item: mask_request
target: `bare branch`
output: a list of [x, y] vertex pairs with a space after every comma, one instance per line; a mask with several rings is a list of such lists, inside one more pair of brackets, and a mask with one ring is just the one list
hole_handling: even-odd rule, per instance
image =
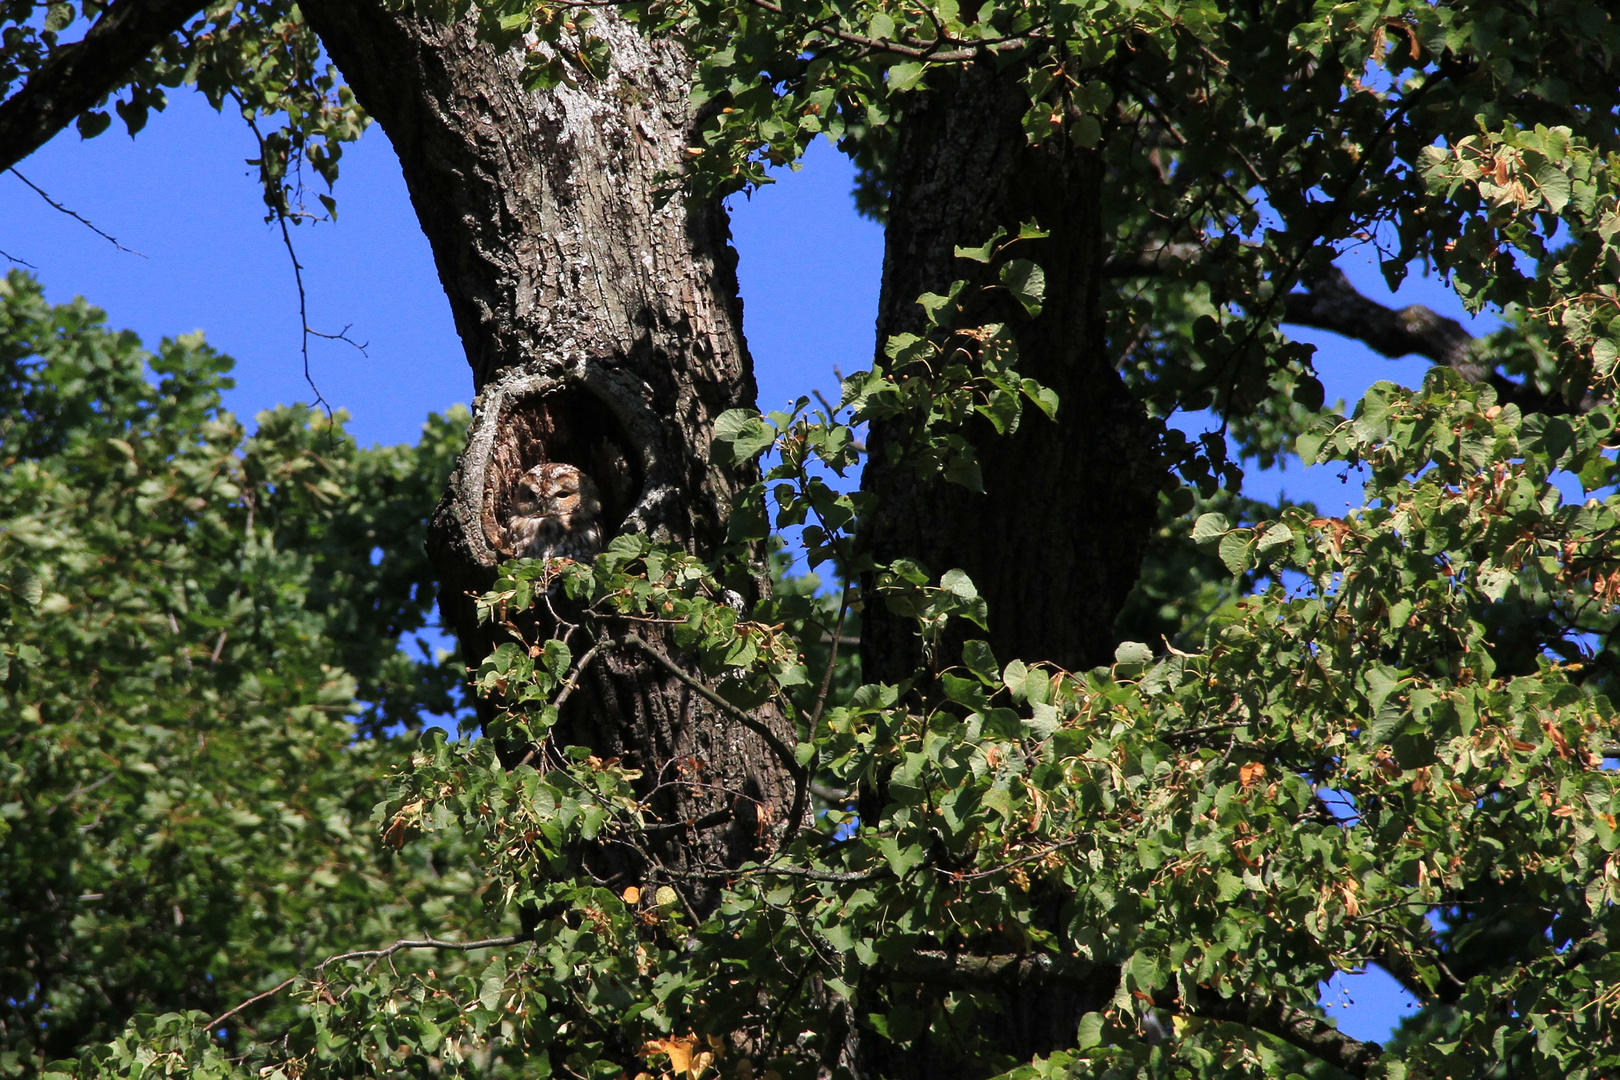
[[[307, 296], [302, 274], [303, 267], [299, 261], [290, 234], [288, 223], [290, 214], [283, 198], [270, 203], [267, 191], [267, 201], [277, 224], [292, 267], [298, 296], [301, 330], [301, 353], [304, 377], [315, 397], [313, 404], [324, 408], [328, 422], [328, 438], [333, 437], [333, 410], [313, 379], [310, 368], [309, 339], [312, 335], [329, 340], [344, 341], [366, 356], [367, 346], [354, 341], [347, 336], [347, 327], [335, 334], [316, 331], [309, 326]], [[232, 96], [242, 108], [242, 113], [259, 146], [261, 161], [269, 162], [271, 155], [270, 149], [250, 109], [240, 95], [233, 90]]]
[[1095, 965], [1077, 958], [1042, 954], [970, 955], [918, 949], [892, 965], [895, 976], [939, 985], [958, 986], [996, 982], [1029, 985], [1047, 983], [1084, 988], [1106, 986], [1111, 989], [1119, 976], [1116, 968]]
[[[953, 49], [941, 48], [949, 39], [943, 37], [912, 42], [892, 41], [840, 30], [827, 22], [816, 24], [815, 29], [837, 40], [863, 47], [878, 55], [890, 54], [942, 63], [965, 63], [985, 57], [995, 57], [1004, 51], [1021, 49], [1044, 43], [1048, 40], [1044, 35], [1030, 34], [983, 40]], [[778, 16], [787, 15], [783, 8], [770, 0], [747, 0], [754, 6]]]
[[1353, 1076], [1364, 1078], [1383, 1053], [1383, 1047], [1377, 1043], [1360, 1041], [1344, 1034], [1327, 1021], [1283, 1003], [1269, 1000], [1251, 1001], [1239, 998], [1223, 999], [1211, 995], [1210, 1001], [1201, 1001], [1197, 1008], [1188, 1008], [1183, 1005], [1170, 1005], [1171, 1011], [1204, 1018], [1232, 1022], [1272, 1035]]
[[432, 938], [399, 940], [383, 948], [372, 950], [357, 950], [328, 957], [317, 965], [316, 971], [323, 972], [328, 964], [356, 959], [370, 959], [374, 961], [387, 958], [401, 951], [419, 949], [438, 949], [464, 952], [487, 948], [501, 947], [519, 944], [528, 940], [524, 935], [510, 935], [501, 937], [484, 939], [467, 942], [446, 941]]
[[1483, 381], [1490, 371], [1473, 358], [1474, 337], [1458, 322], [1417, 304], [1396, 310], [1363, 296], [1336, 266], [1310, 284], [1306, 291], [1290, 293], [1285, 299], [1284, 321], [1325, 330], [1358, 340], [1389, 359], [1415, 354], [1457, 371], [1471, 382]]
[[[1154, 1003], [1172, 1013], [1237, 1024], [1274, 1036], [1354, 1076], [1364, 1077], [1384, 1052], [1381, 1044], [1356, 1040], [1340, 1032], [1328, 1022], [1294, 1006], [1268, 999], [1219, 998], [1212, 995], [1194, 1008], [1168, 992]], [[1107, 995], [1118, 982], [1118, 967], [1093, 963], [1076, 957], [1045, 954], [969, 955], [919, 949], [891, 966], [897, 977], [947, 985], [978, 984], [988, 982], [1065, 986]]]
[[[898, 977], [945, 985], [978, 984], [988, 982], [1060, 985], [1107, 994], [1116, 985], [1120, 971], [1109, 965], [1099, 965], [1074, 957], [1045, 954], [971, 955], [919, 950], [891, 966]], [[1268, 1000], [1212, 999], [1193, 1008], [1173, 997], [1155, 1003], [1173, 1013], [1239, 1024], [1274, 1036], [1356, 1077], [1365, 1076], [1384, 1051], [1380, 1044], [1359, 1041], [1341, 1033], [1328, 1022], [1288, 1005]]]
[[[1383, 1053], [1383, 1046], [1350, 1038], [1326, 1021], [1287, 1004], [1267, 999], [1220, 998], [1213, 996], [1193, 1007], [1169, 994], [1155, 1004], [1177, 1014], [1239, 1024], [1276, 1037], [1354, 1076], [1364, 1077]], [[1120, 971], [1111, 965], [1099, 965], [1075, 957], [1044, 954], [970, 955], [918, 950], [892, 966], [896, 976], [945, 985], [1009, 982], [1025, 985], [1058, 985], [1107, 993], [1116, 985]]]
[[37, 194], [48, 204], [58, 211], [72, 218], [115, 246], [119, 250], [145, 258], [144, 254], [126, 246], [81, 215], [51, 197], [48, 193], [28, 179], [13, 166], [9, 171]]
[[1391, 359], [1414, 354], [1451, 369], [1470, 382], [1491, 384], [1502, 404], [1517, 404], [1523, 411], [1560, 414], [1589, 409], [1596, 400], [1589, 397], [1572, 406], [1560, 396], [1543, 394], [1533, 385], [1513, 382], [1478, 357], [1475, 350], [1476, 339], [1459, 322], [1418, 304], [1395, 310], [1362, 295], [1336, 267], [1301, 291], [1286, 296], [1283, 321], [1325, 330], [1356, 340]]
[[[1284, 299], [1282, 322], [1322, 329], [1360, 342], [1391, 360], [1416, 355], [1452, 369], [1469, 382], [1491, 384], [1502, 404], [1512, 403], [1527, 411], [1558, 414], [1587, 410], [1595, 401], [1586, 398], [1573, 407], [1559, 396], [1543, 394], [1532, 385], [1516, 383], [1480, 359], [1475, 352], [1476, 338], [1459, 322], [1420, 304], [1394, 309], [1362, 295], [1335, 266], [1301, 291], [1289, 293]], [[1203, 248], [1194, 243], [1167, 243], [1143, 252], [1114, 254], [1104, 263], [1103, 274], [1112, 278], [1149, 277], [1169, 273], [1204, 256]]]
[[1201, 245], [1193, 243], [1165, 243], [1156, 247], [1139, 252], [1114, 253], [1104, 262], [1102, 273], [1106, 278], [1152, 277], [1184, 264], [1195, 262], [1203, 255], [1205, 249]]
[[[383, 948], [372, 950], [357, 950], [328, 957], [316, 965], [316, 971], [323, 972], [328, 964], [354, 959], [383, 959], [402, 951], [414, 949], [437, 949], [462, 952], [521, 944], [529, 939], [523, 935], [511, 935], [465, 942], [445, 941], [432, 938], [399, 940]], [[278, 994], [297, 980], [296, 975], [286, 979], [272, 988], [250, 998], [204, 1024], [205, 1029], [211, 1030], [256, 1003]]]
[[76, 43], [54, 50], [18, 92], [0, 104], [0, 169], [10, 169], [48, 141], [64, 127], [126, 82], [134, 66], [203, 7], [199, 0], [116, 0]]

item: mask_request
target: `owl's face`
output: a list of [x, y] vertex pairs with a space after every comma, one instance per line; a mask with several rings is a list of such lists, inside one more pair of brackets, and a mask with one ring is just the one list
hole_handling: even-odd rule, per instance
[[578, 514], [593, 518], [600, 512], [600, 499], [593, 482], [575, 467], [564, 463], [548, 462], [533, 467], [519, 480], [513, 503], [513, 514], [518, 517], [555, 517], [567, 520]]

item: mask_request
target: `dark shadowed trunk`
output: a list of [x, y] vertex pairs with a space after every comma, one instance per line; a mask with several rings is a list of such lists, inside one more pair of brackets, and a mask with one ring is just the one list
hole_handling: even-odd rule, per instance
[[[467, 22], [444, 26], [365, 0], [320, 0], [307, 5], [308, 17], [361, 102], [389, 134], [446, 289], [478, 393], [470, 442], [432, 524], [430, 550], [441, 579], [441, 608], [472, 666], [492, 648], [492, 631], [479, 625], [470, 596], [488, 589], [501, 556], [496, 549], [516, 478], [539, 461], [568, 461], [593, 476], [602, 490], [607, 535], [633, 529], [707, 555], [722, 538], [731, 495], [743, 477], [710, 461], [712, 426], [720, 412], [754, 400], [725, 215], [717, 204], [687, 209], [679, 198], [657, 207], [660, 175], [678, 167], [692, 119], [688, 99], [690, 64], [678, 44], [650, 42], [607, 12], [595, 29], [613, 49], [610, 75], [541, 93], [522, 89], [522, 50], [502, 51], [478, 40]], [[580, 744], [645, 772], [645, 785], [660, 784], [653, 805], [666, 824], [653, 857], [680, 874], [760, 856], [794, 801], [792, 779], [763, 743], [641, 652], [619, 647], [600, 652], [553, 734], [559, 745]], [[598, 874], [631, 878], [651, 871], [608, 851], [592, 861]], [[792, 744], [782, 718], [766, 710], [759, 717]], [[509, 762], [528, 748], [506, 747]]]
[[[1074, 670], [1112, 660], [1113, 621], [1137, 576], [1159, 481], [1150, 427], [1106, 354], [1099, 306], [1101, 165], [1062, 136], [1031, 148], [1020, 123], [1029, 98], [1015, 80], [984, 65], [957, 72], [907, 113], [895, 156], [878, 336], [922, 330], [921, 292], [944, 292], [954, 278], [970, 278], [979, 266], [953, 256], [953, 246], [982, 244], [999, 226], [1015, 233], [1022, 222], [1037, 222], [1051, 238], [1021, 245], [1015, 254], [1036, 260], [1046, 272], [1047, 301], [1039, 318], [1016, 316], [1022, 373], [1057, 391], [1061, 404], [1055, 424], [1029, 407], [1017, 433], [997, 440], [987, 426], [970, 436], [980, 453], [984, 494], [943, 482], [920, 483], [910, 468], [885, 462], [891, 431], [875, 424], [863, 487], [879, 497], [869, 537], [879, 562], [903, 555], [921, 561], [932, 574], [963, 568], [988, 602], [992, 644], [999, 659], [1047, 660]], [[874, 602], [864, 615], [862, 656], [867, 679], [896, 681], [912, 673], [919, 659], [908, 630]], [[947, 646], [944, 663], [959, 659]]]
[[[1020, 122], [1029, 98], [1014, 79], [983, 64], [951, 75], [906, 115], [894, 162], [878, 336], [924, 329], [919, 293], [944, 293], [953, 279], [971, 278], [980, 266], [954, 257], [954, 246], [981, 244], [1000, 226], [1015, 235], [1022, 223], [1035, 222], [1051, 235], [1015, 252], [1042, 265], [1047, 281], [1045, 309], [1035, 319], [1007, 312], [1017, 329], [1021, 372], [1057, 391], [1061, 404], [1054, 424], [1030, 406], [1014, 435], [996, 439], [987, 424], [970, 436], [980, 455], [984, 493], [941, 481], [921, 482], [908, 464], [890, 465], [884, 451], [894, 432], [874, 424], [863, 487], [879, 497], [868, 535], [879, 562], [902, 556], [920, 560], [933, 575], [961, 567], [989, 604], [990, 641], [998, 659], [1048, 660], [1072, 670], [1112, 661], [1114, 620], [1137, 576], [1160, 485], [1151, 426], [1107, 356], [1099, 304], [1101, 163], [1061, 136], [1031, 148]], [[885, 991], [927, 1017], [925, 1034], [903, 1055], [886, 1043], [869, 1039], [863, 1051], [866, 1074], [913, 1078], [984, 1077], [1037, 1054], [1072, 1045], [1080, 1016], [1104, 1003], [1114, 984], [1105, 971], [1095, 992], [1074, 986], [1010, 985], [992, 1012], [944, 1008], [949, 988], [935, 983], [889, 983]], [[909, 618], [889, 614], [873, 599], [863, 613], [862, 674], [870, 681], [896, 681], [911, 675], [921, 660]], [[962, 1051], [963, 1042], [981, 1038], [1005, 1059], [990, 1061]], [[970, 626], [942, 646], [938, 665], [956, 664], [963, 633], [979, 634]], [[1060, 932], [1061, 897], [1053, 896], [1045, 929]], [[941, 942], [973, 952], [981, 942]]]

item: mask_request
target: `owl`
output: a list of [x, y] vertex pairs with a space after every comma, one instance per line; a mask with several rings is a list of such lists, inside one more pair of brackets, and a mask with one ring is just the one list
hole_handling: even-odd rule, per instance
[[512, 507], [505, 531], [505, 546], [514, 556], [537, 559], [552, 557], [587, 560], [601, 549], [602, 537], [600, 518], [602, 503], [595, 483], [575, 466], [558, 462], [544, 462], [535, 466], [521, 477], [512, 498]]

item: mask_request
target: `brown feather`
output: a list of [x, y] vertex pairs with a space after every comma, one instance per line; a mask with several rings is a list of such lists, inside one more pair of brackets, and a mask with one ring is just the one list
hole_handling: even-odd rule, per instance
[[513, 496], [511, 515], [506, 526], [503, 546], [518, 558], [567, 558], [582, 560], [593, 557], [601, 548], [601, 499], [595, 483], [575, 466], [559, 462], [545, 462], [531, 468], [519, 481]]

